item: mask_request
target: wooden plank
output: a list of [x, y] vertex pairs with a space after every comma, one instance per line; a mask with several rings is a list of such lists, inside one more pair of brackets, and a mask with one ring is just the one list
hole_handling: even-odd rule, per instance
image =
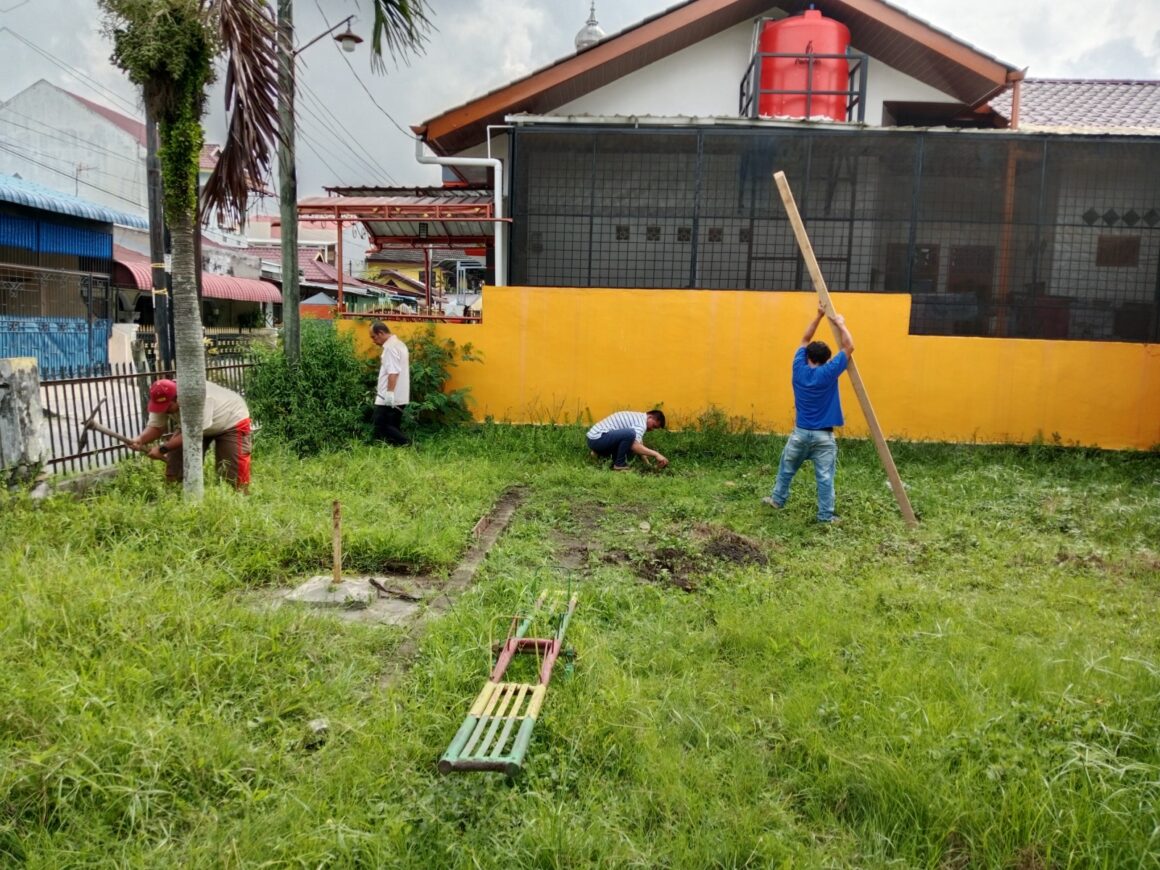
[[[898, 506], [908, 526], [912, 528], [917, 526], [917, 521], [872, 406], [854, 359], [850, 356], [847, 371], [872, 435], [880, 459], [885, 469]], [[833, 317], [835, 313], [825, 281], [784, 172], [776, 171], [774, 178], [820, 301], [824, 305], [828, 318]], [[840, 331], [831, 321], [831, 326], [836, 340], [840, 340]]]

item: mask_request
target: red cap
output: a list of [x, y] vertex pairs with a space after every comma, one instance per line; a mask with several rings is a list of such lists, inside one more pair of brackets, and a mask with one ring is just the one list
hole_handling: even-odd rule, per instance
[[175, 381], [167, 379], [162, 379], [153, 383], [150, 389], [149, 396], [150, 400], [147, 407], [149, 412], [163, 414], [169, 412], [173, 403], [177, 400], [177, 385]]

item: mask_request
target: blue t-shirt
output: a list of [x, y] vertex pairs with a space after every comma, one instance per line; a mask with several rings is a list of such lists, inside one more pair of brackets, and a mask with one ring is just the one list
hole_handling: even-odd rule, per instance
[[844, 351], [840, 351], [824, 364], [816, 367], [810, 367], [806, 358], [806, 348], [800, 347], [793, 358], [792, 377], [796, 414], [796, 427], [807, 429], [822, 429], [844, 425], [838, 389], [838, 378], [848, 365], [848, 358]]

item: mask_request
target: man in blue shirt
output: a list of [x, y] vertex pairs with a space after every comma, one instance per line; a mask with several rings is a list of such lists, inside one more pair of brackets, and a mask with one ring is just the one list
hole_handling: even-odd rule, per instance
[[792, 362], [792, 381], [795, 403], [795, 426], [782, 452], [778, 474], [771, 495], [763, 498], [763, 502], [775, 508], [783, 508], [789, 496], [792, 480], [803, 463], [808, 459], [814, 463], [818, 500], [817, 520], [828, 523], [834, 521], [834, 480], [837, 456], [837, 447], [833, 429], [844, 423], [838, 388], [838, 378], [846, 369], [854, 348], [853, 340], [842, 316], [837, 314], [831, 319], [838, 331], [841, 350], [831, 358], [831, 350], [825, 342], [812, 340], [818, 326], [826, 313], [824, 305], [819, 304], [817, 314], [808, 325]]

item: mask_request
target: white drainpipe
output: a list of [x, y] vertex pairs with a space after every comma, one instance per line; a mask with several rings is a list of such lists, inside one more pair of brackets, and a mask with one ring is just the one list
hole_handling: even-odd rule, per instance
[[500, 159], [494, 158], [440, 157], [428, 156], [424, 154], [423, 141], [420, 137], [416, 137], [416, 160], [422, 164], [459, 167], [488, 166], [494, 170], [494, 194], [495, 240], [494, 244], [495, 268], [495, 282], [497, 286], [507, 286], [505, 251], [505, 237], [503, 217], [503, 165]]

